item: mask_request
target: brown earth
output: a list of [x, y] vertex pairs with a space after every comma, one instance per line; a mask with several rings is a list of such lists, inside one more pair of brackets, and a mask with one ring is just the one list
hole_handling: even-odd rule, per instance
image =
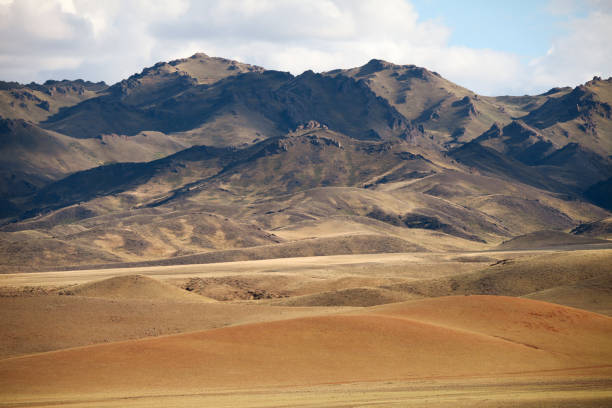
[[338, 312], [339, 308], [313, 308], [275, 307], [251, 303], [211, 303], [199, 301], [152, 299], [126, 299], [94, 298], [78, 296], [41, 295], [43, 296], [11, 297], [0, 298], [0, 358], [4, 358], [82, 346], [129, 340], [210, 329], [240, 324]]
[[434, 279], [384, 286], [386, 288], [431, 297], [464, 294], [487, 294], [513, 296], [522, 296], [564, 285], [570, 285], [596, 278], [601, 278], [597, 282], [604, 285], [612, 273], [612, 249], [596, 250], [558, 251], [543, 255], [536, 252], [519, 258], [502, 259], [479, 271]]
[[456, 377], [513, 375], [555, 372], [564, 376], [564, 370], [579, 369], [596, 372], [598, 368], [612, 364], [612, 320], [607, 317], [580, 310], [524, 299], [488, 296], [472, 296], [421, 300], [378, 307], [366, 311], [252, 324], [185, 334], [86, 347], [0, 360], [0, 382], [4, 401], [13, 401], [60, 397], [63, 401], [114, 396], [145, 395], [161, 392], [174, 395], [199, 393], [204, 389], [294, 386], [341, 382], [421, 379], [452, 376]]
[[80, 296], [98, 298], [121, 299], [135, 299], [162, 300], [184, 301], [197, 302], [214, 302], [214, 300], [185, 291], [171, 285], [164, 283], [143, 275], [124, 275], [103, 280], [69, 287], [59, 291], [59, 295], [70, 296]]
[[[527, 293], [529, 297], [610, 313], [610, 250], [547, 251], [386, 254], [299, 258], [209, 264], [3, 275], [0, 302], [0, 406], [26, 405], [55, 406], [203, 406], [328, 406], [335, 400], [342, 406], [461, 406], [510, 407], [606, 406], [611, 399], [612, 353], [610, 317], [534, 300], [497, 296], [456, 296], [425, 299], [421, 297], [478, 291], [486, 280], [489, 293]], [[222, 301], [211, 303], [202, 294]]]

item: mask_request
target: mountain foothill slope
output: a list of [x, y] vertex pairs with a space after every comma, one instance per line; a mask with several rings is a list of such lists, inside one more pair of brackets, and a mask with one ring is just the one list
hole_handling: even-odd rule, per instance
[[[357, 253], [375, 248], [434, 250], [491, 248], [516, 236], [542, 230], [568, 231], [609, 218], [609, 181], [612, 176], [610, 104], [612, 100], [612, 81], [596, 78], [576, 88], [556, 88], [542, 95], [493, 97], [477, 95], [424, 68], [373, 60], [361, 67], [318, 73], [308, 71], [298, 76], [197, 53], [189, 58], [157, 64], [112, 86], [81, 81], [49, 81], [42, 85], [3, 83], [0, 92], [0, 208], [1, 214], [0, 249], [6, 271], [118, 262], [137, 262], [226, 251], [221, 255], [205, 255], [211, 259], [281, 253], [313, 253], [323, 240], [344, 239], [322, 254]], [[253, 249], [245, 255], [244, 248], [284, 245], [292, 251]], [[373, 244], [384, 237], [388, 245]]]

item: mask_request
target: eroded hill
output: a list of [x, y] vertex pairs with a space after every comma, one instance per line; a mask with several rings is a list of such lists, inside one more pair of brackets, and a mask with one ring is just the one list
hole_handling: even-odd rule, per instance
[[[482, 97], [424, 68], [373, 60], [358, 68], [295, 76], [198, 53], [190, 58], [160, 63], [111, 86], [80, 81], [48, 82], [42, 85], [4, 84], [0, 101], [0, 174], [2, 178], [0, 250], [4, 259], [3, 270], [27, 270], [122, 262], [172, 262], [192, 255], [200, 260], [254, 259], [295, 254], [326, 254], [492, 248], [516, 236], [547, 230], [583, 233], [609, 217], [609, 181], [612, 176], [610, 110], [612, 81], [596, 78], [576, 88], [556, 88], [542, 95], [515, 97]], [[20, 106], [11, 99], [26, 93], [34, 95]]]

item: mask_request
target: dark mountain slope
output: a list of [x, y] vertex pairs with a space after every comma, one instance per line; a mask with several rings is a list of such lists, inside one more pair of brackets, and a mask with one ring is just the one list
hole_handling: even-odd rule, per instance
[[595, 204], [612, 212], [612, 177], [611, 177], [603, 181], [597, 183], [591, 186], [586, 190], [584, 194], [586, 198]]
[[547, 137], [558, 145], [563, 146], [569, 142], [577, 143], [602, 156], [609, 156], [612, 151], [612, 78], [605, 80], [597, 77], [592, 80], [575, 88], [571, 92], [559, 97], [551, 97], [543, 105], [527, 114], [523, 119], [527, 124], [540, 129]]
[[538, 131], [526, 125], [520, 121], [513, 121], [501, 129], [496, 123], [487, 131], [473, 141], [494, 149], [500, 153], [517, 160], [527, 165], [532, 165], [537, 163], [550, 152], [554, 149], [554, 145], [543, 137]]
[[[438, 166], [420, 154], [411, 154], [409, 144], [400, 139], [396, 142], [358, 141], [328, 129], [315, 122], [311, 122], [305, 127], [280, 138], [271, 138], [244, 149], [196, 146], [159, 160], [146, 163], [116, 163], [76, 173], [40, 189], [27, 206], [37, 212], [69, 205], [96, 197], [120, 193], [148, 183], [155, 177], [154, 183], [163, 183], [170, 191], [159, 190], [163, 199], [154, 203], [158, 205], [186, 193], [192, 195], [211, 186], [230, 185], [238, 191], [249, 191], [261, 194], [285, 194], [320, 186], [364, 185], [368, 180], [382, 174], [389, 178], [401, 179], [435, 172]], [[184, 186], [172, 192], [171, 186], [178, 184]]]
[[412, 121], [424, 131], [430, 134], [436, 143], [441, 144], [468, 141], [479, 135], [496, 122], [503, 123], [511, 122], [510, 116], [498, 102], [490, 98], [484, 98], [443, 78], [437, 73], [412, 65], [398, 65], [384, 61], [373, 59], [363, 66], [351, 69], [331, 71], [325, 74], [336, 77], [345, 76], [354, 78], [365, 84], [378, 96], [385, 99], [392, 105], [406, 118]]
[[581, 224], [572, 230], [571, 233], [579, 236], [583, 236], [601, 238], [609, 239], [612, 238], [612, 217], [608, 217], [603, 219], [588, 223]]
[[484, 146], [477, 142], [473, 141], [451, 151], [450, 156], [463, 164], [471, 167], [485, 174], [491, 175], [506, 180], [513, 180], [542, 189], [567, 194], [573, 190], [565, 185], [554, 180], [547, 176], [536, 171], [531, 167], [500, 153], [492, 148]]
[[[55, 263], [138, 262], [211, 252], [202, 259], [228, 259], [250, 253], [248, 258], [280, 254], [362, 253], [372, 249], [487, 250], [515, 236], [542, 230], [566, 231], [609, 217], [609, 181], [612, 174], [612, 122], [607, 111], [612, 101], [612, 81], [597, 79], [575, 89], [559, 88], [537, 96], [482, 97], [426, 69], [374, 60], [361, 67], [318, 74], [308, 71], [298, 76], [198, 54], [188, 58], [155, 65], [112, 86], [74, 81], [39, 85], [0, 84], [0, 111], [3, 92], [26, 91], [37, 97], [5, 116], [16, 117], [30, 111], [28, 118], [0, 120], [0, 175], [2, 182], [0, 240], [9, 255], [26, 254], [8, 270], [23, 262], [35, 268], [46, 268]], [[47, 90], [57, 103], [45, 114], [31, 103], [42, 103]], [[83, 255], [83, 260], [61, 254], [44, 260], [44, 247]], [[248, 251], [243, 248], [263, 245], [270, 248]]]
[[[102, 134], [115, 133], [125, 135], [132, 135], [142, 130], [157, 130], [165, 132], [190, 130], [206, 121], [207, 117], [224, 105], [223, 101], [228, 99], [218, 87], [208, 88], [218, 82], [231, 83], [228, 79], [247, 73], [252, 73], [248, 81], [239, 81], [240, 85], [248, 84], [252, 88], [262, 87], [267, 89], [276, 87], [275, 79], [285, 81], [292, 76], [283, 73], [279, 78], [273, 74], [262, 77], [256, 74], [265, 72], [261, 68], [219, 58], [212, 58], [202, 54], [196, 54], [188, 59], [159, 63], [112, 86], [105, 94], [86, 104], [78, 104], [66, 109], [51, 117], [44, 123], [45, 127], [76, 137], [96, 137]], [[273, 82], [262, 85], [262, 80], [269, 80]], [[190, 90], [184, 97], [180, 95]]]
[[0, 81], [0, 117], [15, 119], [21, 119], [33, 122], [39, 122], [58, 112], [61, 108], [74, 105], [82, 101], [92, 98], [105, 91], [108, 87], [104, 82], [94, 83], [88, 81], [78, 80], [70, 81], [66, 80], [60, 81], [49, 80], [43, 84], [31, 83], [27, 85]]
[[549, 155], [537, 163], [538, 169], [545, 173], [550, 177], [566, 185], [570, 186], [580, 193], [585, 193], [585, 197], [590, 198], [585, 192], [598, 183], [603, 181], [607, 178], [612, 177], [612, 158], [601, 156], [586, 147], [576, 143], [569, 143], [562, 148], [553, 152]]
[[113, 195], [136, 188], [148, 182], [156, 176], [158, 183], [160, 179], [172, 179], [183, 176], [188, 177], [185, 173], [196, 172], [195, 177], [200, 178], [214, 175], [224, 167], [225, 163], [235, 160], [236, 150], [229, 148], [218, 148], [203, 146], [197, 146], [182, 151], [166, 158], [144, 163], [115, 163], [75, 173], [40, 189], [28, 204], [32, 209], [23, 216], [56, 209], [102, 196]]
[[182, 132], [203, 126], [207, 123], [228, 115], [264, 118], [274, 124], [280, 135], [310, 120], [315, 120], [357, 139], [387, 139], [397, 137], [406, 138], [418, 134], [417, 130], [383, 98], [378, 97], [364, 84], [347, 77], [336, 78], [307, 72], [295, 78], [285, 73], [255, 70], [244, 73], [236, 73], [211, 83], [200, 83], [186, 71], [175, 70], [174, 65], [161, 63], [110, 88], [107, 94], [63, 110], [44, 122], [44, 127], [76, 137], [96, 137], [102, 134], [113, 133], [131, 135], [144, 130], [157, 130], [165, 133]]
[[[575, 88], [569, 93], [559, 98], [550, 98], [547, 102], [524, 118], [525, 122], [529, 123], [539, 128], [547, 128], [559, 122], [566, 122], [577, 119], [587, 120], [594, 115], [609, 119], [612, 113], [612, 109], [606, 101], [602, 101], [595, 91], [588, 84], [582, 85]], [[601, 79], [595, 79], [594, 82], [601, 81]]]
[[[612, 159], [599, 155], [588, 148], [576, 143], [568, 143], [559, 148], [540, 131], [527, 125], [523, 122], [515, 120], [501, 129], [496, 123], [486, 132], [471, 142], [452, 152], [453, 156], [467, 164], [483, 170], [498, 172], [494, 174], [510, 176], [522, 182], [558, 192], [571, 191], [580, 194], [591, 185], [612, 175]], [[487, 149], [495, 150], [499, 156]], [[469, 150], [474, 150], [471, 154], [467, 154]], [[522, 164], [513, 163], [515, 161]]]
[[75, 106], [63, 109], [57, 114], [52, 116], [40, 124], [47, 129], [59, 132], [75, 138], [87, 138], [100, 137], [104, 134], [122, 134], [133, 135], [142, 130], [153, 130], [158, 127], [156, 118], [147, 112], [122, 103], [115, 97], [111, 95], [105, 95], [82, 102]]
[[[75, 139], [68, 136], [41, 128], [33, 123], [18, 119], [0, 119], [0, 199], [18, 208], [26, 198], [41, 188], [72, 173], [99, 166], [105, 163], [136, 161], [144, 162], [182, 150], [188, 146], [178, 139], [154, 133], [140, 134], [131, 138], [125, 138], [115, 135], [109, 135], [99, 139]], [[0, 219], [16, 214], [8, 206], [5, 211], [0, 208]]]
[[332, 129], [358, 139], [371, 139], [375, 140], [397, 138], [408, 139], [416, 136], [419, 132], [394, 108], [383, 98], [376, 96], [365, 83], [343, 76], [331, 77], [307, 71], [279, 89], [278, 93], [281, 104], [286, 106], [286, 114], [289, 121], [289, 130], [309, 120], [314, 120], [327, 125]]
[[228, 189], [238, 195], [252, 195], [265, 196], [290, 194], [321, 186], [365, 186], [369, 180], [387, 177], [394, 179], [404, 179], [418, 177], [435, 172], [440, 167], [420, 154], [410, 153], [414, 148], [411, 144], [400, 139], [395, 142], [373, 141], [359, 141], [337, 132], [332, 131], [314, 121], [305, 127], [280, 138], [272, 138], [236, 152], [235, 158], [213, 177], [186, 185], [159, 201], [155, 201], [149, 205], [160, 205], [186, 195], [192, 196], [207, 191], [212, 187]]

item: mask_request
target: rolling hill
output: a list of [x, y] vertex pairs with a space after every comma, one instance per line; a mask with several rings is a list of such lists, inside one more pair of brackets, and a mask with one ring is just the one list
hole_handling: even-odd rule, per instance
[[325, 383], [435, 378], [451, 375], [457, 377], [553, 372], [563, 375], [564, 370], [599, 366], [612, 358], [609, 339], [611, 331], [610, 318], [592, 313], [531, 300], [488, 296], [472, 296], [421, 300], [378, 307], [358, 312], [251, 324], [213, 330], [70, 349], [0, 360], [0, 381], [3, 399], [13, 400], [33, 395], [63, 394], [63, 398], [96, 398], [96, 394], [121, 396], [164, 392], [168, 394], [193, 393], [203, 388], [311, 385]]

